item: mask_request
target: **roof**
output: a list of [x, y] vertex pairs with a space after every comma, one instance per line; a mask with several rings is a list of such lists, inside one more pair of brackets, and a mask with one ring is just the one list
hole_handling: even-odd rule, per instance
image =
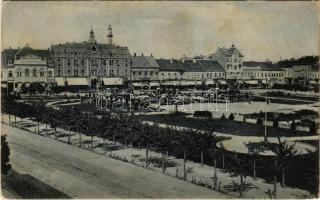
[[225, 71], [223, 67], [216, 61], [210, 60], [200, 60], [196, 61], [199, 62], [202, 67], [204, 71], [212, 71], [223, 72]]
[[15, 58], [15, 54], [20, 50], [18, 49], [14, 49], [8, 48], [10, 49], [4, 49], [1, 53], [1, 62], [2, 66], [6, 66], [7, 65], [10, 60], [12, 64]]
[[149, 56], [135, 56], [133, 57], [132, 58], [132, 69], [136, 69], [145, 68], [143, 69], [150, 68], [155, 68], [159, 69], [159, 66], [157, 62], [153, 57]]
[[248, 62], [243, 62], [243, 66], [248, 67], [258, 67], [262, 65], [269, 65], [273, 63], [268, 61], [263, 62], [257, 61], [246, 61]]
[[196, 60], [198, 61], [188, 60], [183, 61], [175, 60], [170, 60], [160, 59], [156, 61], [159, 65], [160, 69], [160, 71], [180, 71], [199, 72], [224, 72], [224, 70], [222, 66], [216, 61], [210, 60]]
[[239, 50], [233, 45], [232, 44], [231, 48], [223, 48], [225, 47], [221, 48], [218, 48], [218, 50], [222, 52], [225, 56], [231, 56], [235, 53], [238, 53], [240, 57], [244, 57], [243, 56]]
[[90, 43], [88, 42], [80, 42], [78, 43], [74, 42], [72, 43], [68, 43], [55, 45], [51, 45], [52, 53], [56, 56], [60, 54], [78, 55], [91, 53], [102, 54], [115, 57], [120, 56], [130, 56], [130, 53], [127, 47], [122, 47], [111, 44]]
[[185, 71], [185, 70], [181, 64], [182, 64], [182, 62], [177, 60], [163, 59], [159, 59], [155, 61], [158, 63], [160, 71]]
[[266, 63], [261, 65], [259, 66], [261, 66], [261, 70], [264, 71], [285, 71], [283, 69], [275, 65]]

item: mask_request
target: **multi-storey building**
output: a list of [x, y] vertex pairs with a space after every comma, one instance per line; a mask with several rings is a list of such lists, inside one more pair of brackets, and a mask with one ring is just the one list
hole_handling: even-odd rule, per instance
[[94, 31], [91, 29], [88, 41], [76, 43], [75, 42], [55, 45], [51, 45], [51, 50], [55, 64], [55, 77], [79, 77], [81, 83], [80, 79], [87, 79], [90, 84], [99, 83], [105, 78], [112, 77], [116, 77], [125, 79], [129, 79], [130, 77], [131, 56], [127, 47], [122, 47], [114, 45], [112, 41], [113, 36], [110, 24], [107, 30], [107, 43], [98, 43], [95, 38]]
[[134, 81], [158, 81], [159, 79], [159, 66], [155, 59], [152, 55], [148, 56], [144, 56], [143, 53], [141, 56], [137, 56], [135, 53], [133, 57], [132, 56], [131, 75], [131, 80]]
[[207, 58], [213, 60], [218, 61], [221, 66], [225, 69], [226, 73], [226, 79], [241, 79], [242, 75], [243, 61], [243, 56], [240, 51], [236, 48], [234, 44], [232, 44], [231, 48], [219, 48], [211, 55]]
[[54, 78], [54, 64], [51, 58], [49, 50], [39, 50], [33, 49], [27, 45], [21, 49], [7, 49], [2, 52], [2, 81], [6, 82], [9, 91], [19, 91], [23, 85], [28, 88], [32, 83], [40, 83], [44, 87], [53, 85], [55, 81]]

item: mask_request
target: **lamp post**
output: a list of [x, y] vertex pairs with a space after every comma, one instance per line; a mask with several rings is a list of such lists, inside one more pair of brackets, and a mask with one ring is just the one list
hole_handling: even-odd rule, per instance
[[264, 137], [264, 141], [267, 142], [267, 103], [268, 105], [267, 91], [268, 83], [266, 78], [266, 89], [265, 87], [266, 91], [266, 103], [265, 107], [266, 105], [265, 110], [265, 124]]

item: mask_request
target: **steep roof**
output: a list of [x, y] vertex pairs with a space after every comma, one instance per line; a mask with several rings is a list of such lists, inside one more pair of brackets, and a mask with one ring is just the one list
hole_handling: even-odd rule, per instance
[[157, 59], [156, 62], [158, 63], [159, 67], [160, 70], [163, 71], [185, 71], [185, 70], [181, 64], [181, 62], [177, 60], [163, 59]]
[[133, 56], [132, 59], [132, 69], [150, 68], [157, 68], [158, 70], [159, 66], [158, 63], [156, 61], [153, 57], [149, 56]]
[[232, 44], [231, 48], [223, 48], [225, 47], [217, 49], [219, 50], [226, 56], [231, 56], [235, 53], [239, 53], [237, 54], [241, 57], [243, 57], [243, 56], [239, 50], [233, 45]]
[[216, 61], [210, 60], [200, 60], [196, 61], [200, 63], [199, 64], [203, 67], [201, 68], [205, 71], [212, 71], [223, 72], [225, 71], [223, 67]]
[[264, 64], [260, 65], [262, 71], [285, 71], [283, 69], [275, 65], [266, 63], [267, 64]]
[[13, 63], [15, 58], [15, 54], [20, 50], [18, 49], [14, 49], [8, 48], [10, 49], [4, 49], [1, 53], [1, 64], [2, 66], [6, 66], [10, 60], [11, 63]]
[[269, 65], [273, 63], [268, 61], [263, 62], [257, 61], [245, 61], [247, 62], [243, 62], [243, 66], [248, 67], [257, 67], [263, 65]]

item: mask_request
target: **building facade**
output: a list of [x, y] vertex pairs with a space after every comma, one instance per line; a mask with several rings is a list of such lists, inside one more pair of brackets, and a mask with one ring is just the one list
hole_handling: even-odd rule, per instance
[[226, 72], [226, 79], [241, 79], [242, 75], [243, 64], [243, 60], [244, 56], [241, 53], [235, 46], [234, 44], [229, 48], [219, 48], [211, 55], [207, 58], [209, 59], [217, 61], [223, 67]]
[[33, 49], [27, 45], [21, 49], [10, 49], [2, 51], [2, 81], [5, 82], [7, 86], [10, 91], [20, 91], [22, 86], [27, 87], [34, 83], [39, 83], [44, 87], [51, 86], [55, 83], [54, 76], [54, 64], [51, 58], [50, 51], [48, 50]]
[[120, 77], [127, 80], [130, 79], [131, 71], [130, 73], [131, 65], [131, 56], [127, 47], [123, 47], [117, 46], [112, 43], [112, 38], [113, 36], [110, 24], [107, 30], [107, 43], [98, 43], [95, 38], [94, 31], [91, 29], [88, 41], [77, 43], [69, 43], [54, 45], [51, 46], [51, 50], [55, 65], [55, 77], [74, 77], [87, 78], [91, 84], [93, 81], [98, 82], [103, 78], [110, 77]]
[[144, 56], [143, 54], [140, 56], [136, 56], [138, 55], [134, 54], [131, 60], [132, 60], [131, 71], [131, 80], [134, 81], [158, 81], [159, 79], [159, 66], [155, 59], [152, 55], [150, 56]]

